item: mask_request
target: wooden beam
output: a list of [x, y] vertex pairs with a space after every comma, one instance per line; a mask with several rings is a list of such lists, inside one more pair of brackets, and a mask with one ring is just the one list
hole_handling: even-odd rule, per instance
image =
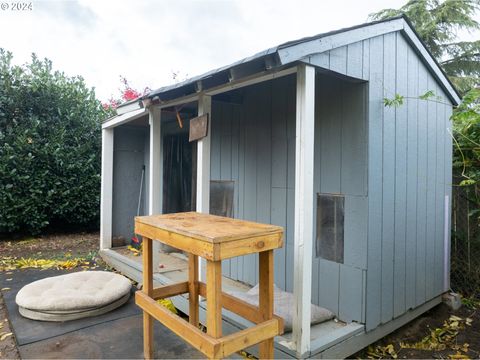
[[198, 256], [193, 254], [189, 254], [188, 270], [189, 274], [188, 280], [189, 302], [189, 323], [195, 326], [198, 326], [199, 320], [199, 308], [198, 273]]
[[[155, 106], [151, 106], [149, 109], [149, 122], [150, 126], [149, 147], [149, 189], [148, 193], [149, 197], [148, 205], [148, 214], [150, 215], [163, 213], [162, 212], [163, 180], [163, 156], [162, 145], [161, 122], [161, 109]], [[156, 240], [153, 245], [153, 266], [154, 270], [157, 270], [159, 265], [159, 253], [162, 245]]]
[[[259, 307], [244, 301], [222, 291], [221, 296], [221, 303], [222, 307], [238, 315], [255, 324], [261, 323], [263, 320], [263, 316], [261, 315]], [[202, 282], [199, 282], [198, 285], [199, 294], [203, 297], [207, 298], [206, 289], [206, 284]], [[283, 334], [284, 322], [282, 318], [275, 315], [273, 315], [273, 318], [277, 319], [279, 323], [280, 334]]]
[[188, 292], [189, 290], [188, 282], [184, 281], [186, 282], [177, 283], [169, 285], [158, 287], [153, 289], [152, 291], [152, 295], [151, 297], [156, 300], [175, 296], [183, 294]]
[[192, 239], [186, 237], [175, 233], [157, 228], [153, 226], [136, 222], [135, 225], [135, 233], [152, 238], [158, 239], [162, 239], [162, 243], [202, 257], [206, 259], [214, 260], [212, 255], [214, 252], [213, 248], [214, 244], [207, 242], [199, 242], [194, 246], [192, 246]]
[[[279, 335], [279, 325], [277, 319], [271, 319], [259, 324], [224, 337], [219, 340], [220, 344], [215, 347], [215, 351], [214, 358], [217, 359], [226, 357], [241, 350], [254, 345], [269, 338], [273, 341], [274, 336]], [[268, 357], [263, 357], [260, 355], [261, 359], [273, 359], [273, 353]]]
[[216, 359], [229, 356], [233, 353], [245, 348], [256, 344], [270, 337], [273, 337], [279, 334], [280, 323], [278, 319], [272, 319], [244, 330], [239, 331], [221, 338], [217, 339], [208, 334], [204, 333], [196, 327], [157, 303], [141, 291], [135, 292], [135, 300], [137, 305], [160, 322], [185, 341], [197, 349], [210, 358]]
[[112, 247], [112, 223], [113, 201], [113, 168], [114, 146], [114, 129], [102, 129], [102, 155], [101, 164], [102, 168], [101, 185], [101, 204], [100, 227], [100, 250], [108, 249]]
[[221, 296], [222, 288], [221, 261], [207, 261], [207, 311], [207, 333], [214, 338], [220, 338], [222, 335], [222, 309]]
[[[259, 312], [263, 322], [273, 318], [274, 304], [274, 261], [273, 250], [259, 252]], [[261, 359], [268, 359], [273, 358], [274, 348], [273, 338], [268, 338], [259, 345], [259, 354]]]
[[215, 251], [214, 255], [214, 259], [226, 259], [250, 254], [279, 248], [283, 246], [283, 233], [278, 233], [255, 237], [255, 239], [249, 238], [241, 240], [223, 243], [218, 247], [218, 251]]
[[293, 339], [295, 343], [298, 357], [306, 353], [310, 348], [311, 285], [312, 277], [312, 259], [314, 216], [314, 163], [315, 93], [315, 68], [303, 64], [298, 66], [297, 79], [296, 120], [296, 146], [295, 169], [295, 195], [294, 246], [294, 301], [293, 324]]
[[[152, 257], [152, 240], [148, 238], [143, 238], [143, 251], [142, 255], [143, 259], [143, 281], [142, 294], [148, 297], [151, 297], [153, 292], [153, 280]], [[143, 325], [144, 347], [144, 359], [150, 359], [154, 358], [153, 349], [154, 344], [153, 341], [153, 319], [148, 313], [144, 311], [143, 314]]]
[[135, 298], [136, 304], [185, 341], [209, 357], [213, 358], [215, 347], [219, 347], [219, 342], [201, 331], [201, 330], [187, 322], [164, 307], [160, 305], [140, 291], [135, 292]]

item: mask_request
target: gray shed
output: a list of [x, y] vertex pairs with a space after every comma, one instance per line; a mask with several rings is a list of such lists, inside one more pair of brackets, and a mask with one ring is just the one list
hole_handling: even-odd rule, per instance
[[[285, 247], [275, 253], [275, 284], [295, 297], [293, 331], [275, 339], [275, 348], [279, 357], [345, 357], [387, 334], [441, 302], [441, 295], [449, 289], [450, 210], [452, 166], [451, 112], [461, 99], [406, 18], [400, 17], [356, 26], [285, 43], [230, 65], [182, 82], [153, 91], [142, 99], [120, 106], [117, 116], [103, 123], [101, 231], [101, 255], [111, 264], [132, 277], [141, 280], [141, 263], [125, 253], [125, 249], [112, 247], [112, 239], [122, 237], [128, 240], [133, 234], [133, 218], [137, 215], [195, 210], [283, 226], [285, 230]], [[258, 256], [250, 256], [223, 262], [223, 286], [226, 291], [245, 291], [258, 282]], [[155, 280], [162, 285], [186, 277], [186, 259], [171, 249], [157, 249]], [[188, 142], [190, 120], [202, 114], [209, 115], [207, 136], [195, 142]], [[337, 319], [310, 326], [310, 302], [333, 311]], [[224, 333], [248, 326], [247, 321], [225, 310]], [[394, 98], [396, 93], [405, 97], [404, 105], [389, 107], [384, 105], [384, 98]], [[173, 299], [177, 307], [188, 313], [186, 298], [179, 296]], [[436, 96], [425, 99], [419, 97], [431, 90]]]

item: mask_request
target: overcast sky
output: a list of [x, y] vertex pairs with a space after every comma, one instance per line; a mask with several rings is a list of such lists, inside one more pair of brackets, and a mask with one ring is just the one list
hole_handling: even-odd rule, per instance
[[180, 72], [180, 78], [197, 75], [217, 67], [223, 66], [267, 48], [289, 40], [366, 22], [369, 14], [384, 8], [401, 6], [407, 0], [319, 0], [315, 1], [245, 0], [139, 0], [135, 1], [81, 0], [33, 0], [33, 11], [12, 11], [12, 0], [0, 0], [3, 9], [7, 3], [10, 8], [0, 11], [0, 46], [14, 53], [14, 63], [23, 63], [29, 60], [30, 54], [34, 52], [40, 57], [46, 57], [53, 61], [54, 68], [64, 71], [69, 75], [80, 75], [84, 77], [88, 85], [96, 88], [97, 96], [103, 101], [113, 96], [118, 97], [120, 85], [119, 76], [124, 75], [134, 88], [141, 89], [148, 86], [154, 89], [172, 83], [172, 72]]

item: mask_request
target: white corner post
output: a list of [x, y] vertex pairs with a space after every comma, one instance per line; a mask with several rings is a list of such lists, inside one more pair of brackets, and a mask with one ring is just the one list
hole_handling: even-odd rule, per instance
[[[148, 213], [149, 215], [160, 214], [162, 210], [163, 180], [163, 155], [162, 148], [161, 125], [161, 109], [156, 106], [150, 106], [149, 111], [150, 139], [149, 146], [149, 170]], [[153, 261], [152, 267], [153, 265], [154, 272], [158, 269], [159, 263], [159, 253], [162, 245], [157, 241], [154, 241], [152, 245]]]
[[300, 64], [297, 71], [296, 110], [296, 140], [295, 173], [294, 244], [294, 302], [293, 325], [293, 338], [298, 358], [304, 357], [310, 349], [311, 288], [312, 274], [312, 257], [314, 213], [314, 143], [315, 111], [314, 107], [315, 101], [315, 68], [308, 65]]
[[[211, 96], [200, 94], [198, 102], [198, 116], [208, 114], [208, 123], [207, 136], [197, 141], [197, 163], [196, 186], [196, 211], [199, 212], [208, 214], [210, 211], [209, 207], [210, 203], [210, 161], [211, 139]], [[205, 278], [203, 269], [204, 265], [204, 260], [200, 258], [199, 261], [199, 279], [203, 281]]]
[[100, 250], [109, 249], [112, 247], [112, 223], [113, 201], [113, 165], [114, 143], [114, 131], [112, 127], [107, 129], [102, 129], [101, 178], [101, 195], [100, 218]]

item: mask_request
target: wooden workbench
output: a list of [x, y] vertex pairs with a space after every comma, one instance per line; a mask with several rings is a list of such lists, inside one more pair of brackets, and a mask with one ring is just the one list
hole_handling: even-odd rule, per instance
[[[136, 303], [144, 310], [144, 356], [149, 359], [153, 357], [153, 317], [159, 321], [187, 342], [210, 358], [222, 358], [247, 347], [260, 343], [260, 358], [273, 358], [273, 337], [283, 333], [283, 320], [273, 314], [273, 277], [274, 271], [273, 258], [273, 250], [283, 246], [283, 231], [281, 227], [192, 212], [172, 214], [135, 217], [135, 233], [143, 237], [143, 290], [136, 293]], [[221, 291], [221, 260], [254, 253], [259, 253], [259, 307], [254, 306]], [[184, 251], [189, 254], [189, 280], [184, 282], [153, 288], [152, 250], [152, 239], [156, 240]], [[222, 307], [231, 311], [256, 324], [252, 327], [226, 336], [222, 336]], [[189, 293], [189, 322], [172, 313], [157, 303], [155, 300], [179, 295]], [[199, 295], [207, 299], [207, 333], [202, 332], [198, 327]], [[205, 258], [207, 263], [206, 284], [198, 280], [198, 256]]]

